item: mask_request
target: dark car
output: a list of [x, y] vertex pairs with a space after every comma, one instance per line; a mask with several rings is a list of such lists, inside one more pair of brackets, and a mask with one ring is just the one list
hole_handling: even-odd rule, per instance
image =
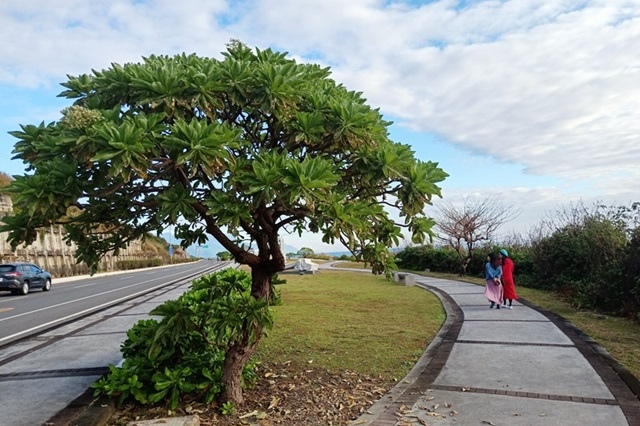
[[0, 264], [0, 291], [11, 291], [12, 294], [18, 294], [25, 295], [29, 293], [30, 289], [35, 288], [42, 288], [43, 291], [49, 291], [51, 288], [51, 274], [35, 265], [28, 263], [7, 263], [5, 264]]

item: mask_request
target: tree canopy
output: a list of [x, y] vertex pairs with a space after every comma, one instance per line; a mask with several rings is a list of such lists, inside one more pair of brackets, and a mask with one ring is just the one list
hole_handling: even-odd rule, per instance
[[[33, 242], [38, 227], [62, 221], [70, 238], [78, 244], [78, 259], [94, 266], [101, 255], [149, 232], [160, 231], [172, 223], [183, 246], [204, 242], [209, 233], [241, 263], [255, 265], [273, 260], [270, 270], [282, 269], [277, 233], [310, 231], [322, 233], [325, 243], [341, 242], [360, 257], [369, 258], [378, 273], [389, 263], [386, 248], [400, 240], [400, 228], [383, 208], [383, 203], [395, 207], [415, 242], [424, 240], [434, 223], [421, 212], [433, 195], [441, 195], [437, 184], [447, 176], [435, 163], [416, 160], [409, 146], [389, 141], [387, 125], [379, 111], [366, 105], [361, 93], [350, 91], [329, 78], [330, 70], [313, 64], [301, 64], [269, 49], [253, 51], [239, 42], [231, 42], [222, 60], [183, 54], [174, 57], [150, 56], [141, 63], [114, 64], [108, 69], [69, 78], [60, 96], [75, 100], [56, 123], [23, 126], [11, 134], [18, 139], [13, 152], [26, 163], [31, 174], [17, 177], [12, 186], [24, 213], [7, 221], [12, 243]], [[81, 212], [71, 218], [66, 212], [73, 205]]]
[[[438, 184], [448, 176], [435, 162], [417, 160], [409, 146], [389, 140], [388, 127], [379, 110], [368, 106], [361, 93], [348, 90], [330, 78], [330, 70], [317, 65], [300, 63], [272, 50], [251, 49], [233, 40], [220, 60], [193, 55], [149, 56], [140, 63], [113, 64], [108, 69], [69, 77], [60, 96], [73, 100], [58, 122], [25, 125], [10, 134], [18, 139], [13, 153], [27, 165], [29, 174], [17, 177], [7, 190], [16, 194], [20, 213], [5, 219], [11, 245], [33, 242], [38, 228], [55, 223], [64, 224], [68, 239], [77, 243], [77, 259], [95, 268], [101, 256], [151, 232], [158, 233], [172, 225], [182, 246], [205, 243], [211, 235], [239, 262], [252, 268], [252, 297], [268, 301], [272, 277], [286, 267], [280, 239], [287, 233], [319, 232], [326, 243], [341, 242], [359, 258], [370, 261], [374, 272], [381, 273], [394, 266], [389, 248], [407, 234], [418, 244], [432, 235], [433, 220], [422, 211], [440, 191]], [[248, 322], [242, 336], [227, 353], [226, 372], [246, 361], [260, 338], [260, 324]], [[224, 376], [232, 400], [242, 399], [236, 392], [239, 382]]]
[[307, 257], [311, 256], [315, 254], [313, 250], [314, 249], [312, 249], [308, 247], [302, 247], [302, 248], [298, 250], [297, 255], [301, 257]]

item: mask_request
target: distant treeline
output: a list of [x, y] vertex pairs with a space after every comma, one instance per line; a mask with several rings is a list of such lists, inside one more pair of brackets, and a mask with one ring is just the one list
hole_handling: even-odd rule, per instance
[[[483, 277], [487, 254], [505, 247], [515, 264], [515, 277], [517, 285], [553, 291], [577, 307], [594, 310], [613, 315], [631, 317], [640, 322], [640, 203], [634, 203], [628, 207], [600, 207], [590, 211], [577, 209], [571, 210], [558, 220], [562, 225], [546, 222], [525, 243], [521, 242], [500, 246], [489, 244], [475, 249], [467, 269], [467, 275]], [[395, 255], [399, 268], [423, 271], [427, 269], [434, 272], [461, 273], [461, 260], [459, 254], [447, 247], [420, 246], [407, 248]]]

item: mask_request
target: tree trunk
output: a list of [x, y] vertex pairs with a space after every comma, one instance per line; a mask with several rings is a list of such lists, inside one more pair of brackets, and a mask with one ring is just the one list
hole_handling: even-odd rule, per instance
[[262, 266], [260, 267], [252, 267], [251, 272], [252, 282], [252, 286], [251, 293], [253, 297], [257, 299], [268, 300], [269, 296], [270, 286], [270, 281], [275, 272], [270, 272], [266, 267]]
[[237, 344], [232, 346], [227, 350], [223, 366], [223, 372], [221, 381], [225, 387], [220, 397], [221, 402], [225, 402], [230, 401], [234, 403], [237, 408], [244, 402], [242, 386], [242, 372], [245, 365], [253, 354], [261, 337], [261, 332], [258, 338], [252, 345], [244, 344]]
[[[243, 368], [254, 353], [263, 334], [263, 329], [254, 329], [256, 340], [249, 344], [250, 331], [247, 327], [253, 327], [253, 325], [245, 323], [243, 331], [243, 337], [242, 341], [231, 345], [227, 350], [223, 366], [223, 372], [221, 381], [224, 386], [224, 390], [220, 396], [220, 401], [223, 403], [229, 401], [233, 402], [237, 408], [243, 403], [242, 376]], [[252, 296], [259, 299], [268, 300], [270, 285], [270, 279], [273, 274], [269, 272], [267, 268], [261, 267], [252, 268]]]
[[467, 269], [471, 260], [470, 256], [463, 261], [461, 265], [461, 269], [460, 276], [466, 276]]

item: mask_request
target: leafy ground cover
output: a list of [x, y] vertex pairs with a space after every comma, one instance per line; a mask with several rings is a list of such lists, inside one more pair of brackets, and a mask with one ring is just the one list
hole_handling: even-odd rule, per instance
[[257, 355], [260, 379], [254, 388], [246, 390], [244, 405], [223, 415], [220, 407], [185, 402], [174, 412], [168, 412], [166, 407], [149, 408], [132, 405], [123, 406], [110, 420], [109, 425], [123, 425], [132, 420], [150, 419], [190, 413], [198, 414], [203, 425], [343, 425], [356, 418], [405, 376], [437, 333], [445, 319], [444, 311], [437, 297], [421, 289], [396, 285], [379, 276], [343, 271], [326, 271], [312, 275], [282, 274], [288, 284], [279, 285], [284, 304], [274, 307], [275, 326], [261, 343]]

